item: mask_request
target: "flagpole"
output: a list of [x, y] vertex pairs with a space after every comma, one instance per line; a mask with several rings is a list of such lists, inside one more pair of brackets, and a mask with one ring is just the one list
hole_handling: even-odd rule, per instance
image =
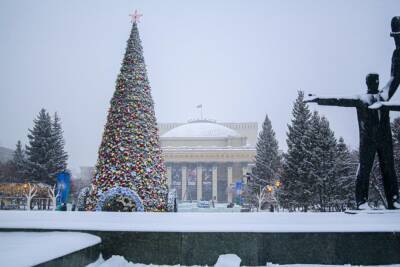
[[203, 120], [203, 115], [202, 104], [200, 104], [196, 106], [196, 108], [200, 108], [200, 111], [201, 115], [200, 119]]

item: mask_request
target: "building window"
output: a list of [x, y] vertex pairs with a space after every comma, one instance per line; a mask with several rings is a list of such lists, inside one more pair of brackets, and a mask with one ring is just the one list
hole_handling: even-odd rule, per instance
[[178, 164], [172, 164], [171, 169], [171, 187], [176, 190], [177, 198], [177, 199], [181, 200], [182, 198], [182, 170], [180, 165]]
[[188, 164], [187, 167], [187, 197], [186, 199], [191, 201], [197, 199], [197, 165], [195, 164]]
[[212, 166], [211, 164], [207, 164], [203, 166], [202, 175], [202, 200], [208, 200], [206, 201], [212, 200]]
[[227, 180], [228, 182], [227, 173], [227, 169], [228, 165], [223, 163], [222, 163], [218, 165], [217, 174], [217, 201], [220, 202], [227, 202]]

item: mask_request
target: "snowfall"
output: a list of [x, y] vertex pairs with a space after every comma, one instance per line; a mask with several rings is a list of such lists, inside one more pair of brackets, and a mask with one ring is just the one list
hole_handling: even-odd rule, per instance
[[[101, 242], [99, 237], [85, 233], [75, 232], [65, 232], [65, 230], [77, 231], [82, 230], [117, 231], [196, 232], [400, 232], [400, 211], [366, 211], [355, 214], [335, 213], [295, 213], [279, 212], [271, 213], [267, 212], [253, 213], [134, 213], [92, 212], [26, 211], [0, 211], [0, 229], [7, 231], [0, 232], [0, 266], [32, 266], [74, 252]], [[103, 260], [101, 255], [97, 261], [88, 266], [93, 267], [107, 267], [116, 266], [121, 267], [130, 266], [139, 267], [150, 266], [154, 267], [159, 265], [147, 265], [129, 262], [120, 256], [116, 255], [107, 260]], [[215, 266], [222, 267], [230, 267], [239, 266], [241, 260], [235, 255], [221, 255]], [[37, 229], [48, 230], [48, 232], [29, 232], [30, 229]], [[284, 266], [318, 266], [322, 265], [280, 265]], [[271, 263], [266, 264], [270, 267], [279, 266]]]

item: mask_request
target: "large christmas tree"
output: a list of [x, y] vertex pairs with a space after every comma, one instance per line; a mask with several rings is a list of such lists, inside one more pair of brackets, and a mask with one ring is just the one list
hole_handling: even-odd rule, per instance
[[135, 12], [133, 19], [133, 24], [124, 59], [116, 83], [116, 89], [112, 99], [99, 151], [95, 174], [92, 180], [92, 188], [87, 200], [86, 209], [91, 210], [118, 211], [166, 211], [168, 190], [166, 179], [165, 170], [160, 147], [153, 102], [146, 70], [142, 48], [137, 26], [137, 19], [139, 15]]

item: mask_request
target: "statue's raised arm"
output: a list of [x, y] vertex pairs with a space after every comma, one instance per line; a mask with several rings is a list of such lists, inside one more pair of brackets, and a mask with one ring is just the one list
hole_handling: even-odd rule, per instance
[[314, 102], [320, 105], [334, 106], [351, 107], [365, 107], [365, 105], [369, 106], [376, 102], [379, 98], [378, 92], [379, 82], [379, 75], [375, 73], [369, 73], [366, 77], [367, 90], [366, 94], [355, 95], [346, 97], [347, 96], [325, 97], [321, 97], [310, 94], [308, 96], [305, 100], [305, 103]]
[[309, 94], [307, 98], [305, 98], [304, 102], [309, 103], [316, 103], [320, 105], [334, 106], [351, 107], [357, 107], [361, 102], [358, 96], [353, 96], [345, 97], [341, 96], [333, 97], [320, 97], [315, 95]]
[[392, 56], [391, 71], [391, 77], [388, 82], [380, 91], [381, 98], [385, 101], [389, 101], [395, 93], [399, 86], [400, 82], [400, 17], [397, 16], [392, 18], [391, 25], [392, 31], [390, 35], [394, 38], [396, 48], [395, 49]]

